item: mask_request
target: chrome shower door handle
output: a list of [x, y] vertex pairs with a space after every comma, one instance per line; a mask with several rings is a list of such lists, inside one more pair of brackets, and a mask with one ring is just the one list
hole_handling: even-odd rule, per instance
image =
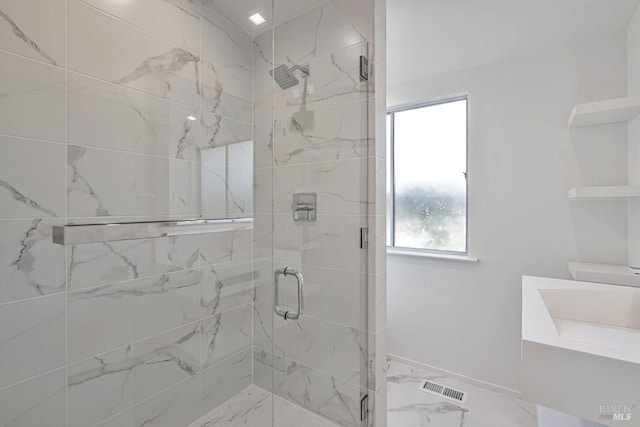
[[[301, 273], [289, 267], [285, 267], [275, 271], [274, 276], [274, 310], [276, 314], [282, 317], [286, 320], [297, 320], [302, 316], [304, 308], [304, 280]], [[292, 312], [281, 308], [279, 304], [279, 276], [294, 276], [297, 281], [297, 293], [298, 307], [296, 312]]]

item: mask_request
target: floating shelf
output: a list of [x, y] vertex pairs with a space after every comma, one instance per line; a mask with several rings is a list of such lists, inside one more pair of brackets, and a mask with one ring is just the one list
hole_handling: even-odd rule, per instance
[[589, 263], [569, 262], [569, 272], [575, 280], [600, 283], [604, 283], [628, 286], [633, 286], [640, 287], [640, 275], [636, 274], [630, 270], [627, 266], [623, 265], [594, 264]]
[[577, 105], [574, 107], [569, 119], [569, 127], [571, 128], [588, 126], [623, 122], [631, 120], [640, 114], [640, 96], [634, 96]]
[[640, 186], [598, 186], [594, 187], [577, 187], [569, 190], [569, 199], [576, 200], [586, 200], [593, 199], [591, 200], [604, 199], [623, 199], [640, 197]]

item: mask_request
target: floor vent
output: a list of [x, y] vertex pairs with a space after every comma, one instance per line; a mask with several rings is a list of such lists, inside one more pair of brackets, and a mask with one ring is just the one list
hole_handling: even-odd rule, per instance
[[434, 395], [447, 398], [460, 403], [465, 404], [467, 395], [466, 392], [461, 391], [448, 387], [442, 385], [428, 380], [426, 380], [421, 383], [420, 390], [421, 390]]

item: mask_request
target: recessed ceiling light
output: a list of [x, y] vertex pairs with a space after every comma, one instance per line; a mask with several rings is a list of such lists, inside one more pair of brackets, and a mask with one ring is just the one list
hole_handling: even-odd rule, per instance
[[265, 18], [260, 14], [259, 13], [255, 13], [255, 14], [249, 17], [249, 18], [256, 26], [260, 25], [265, 22], [266, 22]]
[[198, 119], [194, 116], [190, 115], [191, 116], [187, 116], [187, 119], [191, 121], [195, 121]]

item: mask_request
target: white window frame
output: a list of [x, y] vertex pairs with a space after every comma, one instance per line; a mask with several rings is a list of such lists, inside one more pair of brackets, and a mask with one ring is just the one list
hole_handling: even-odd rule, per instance
[[[390, 233], [390, 241], [387, 242], [387, 252], [391, 254], [401, 255], [420, 256], [437, 259], [452, 260], [458, 260], [466, 262], [478, 262], [478, 259], [469, 257], [469, 151], [469, 97], [467, 93], [444, 97], [425, 102], [409, 104], [393, 107], [387, 109], [387, 116], [390, 116], [390, 138], [389, 145], [390, 149], [388, 155], [390, 159], [388, 172], [390, 180], [390, 205], [388, 209]], [[465, 164], [466, 172], [465, 201], [466, 205], [465, 216], [465, 251], [454, 251], [420, 248], [411, 248], [395, 246], [395, 207], [396, 203], [395, 194], [395, 143], [394, 126], [395, 113], [454, 102], [466, 100], [466, 155]]]

